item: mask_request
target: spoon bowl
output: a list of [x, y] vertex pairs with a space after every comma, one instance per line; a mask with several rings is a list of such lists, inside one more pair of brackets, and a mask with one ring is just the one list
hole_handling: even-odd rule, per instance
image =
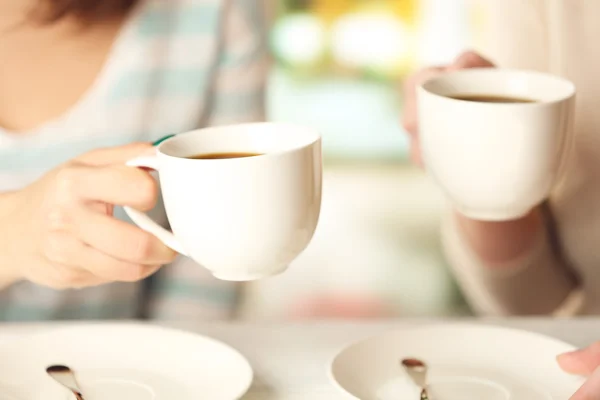
[[427, 391], [427, 365], [422, 361], [418, 359], [414, 358], [406, 358], [400, 361], [402, 366], [413, 381], [421, 390], [420, 396], [420, 400], [430, 400]]
[[68, 367], [63, 365], [53, 365], [46, 368], [46, 371], [50, 377], [51, 377], [57, 382], [72, 392], [76, 399], [77, 400], [85, 400], [82, 394], [74, 374], [72, 370]]

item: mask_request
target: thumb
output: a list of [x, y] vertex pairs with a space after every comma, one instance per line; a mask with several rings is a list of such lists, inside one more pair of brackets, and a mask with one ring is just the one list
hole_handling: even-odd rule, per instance
[[84, 154], [76, 158], [75, 161], [94, 166], [105, 166], [117, 164], [123, 164], [136, 157], [153, 155], [155, 152], [155, 148], [149, 143], [142, 143], [134, 143], [122, 146], [98, 149]]
[[571, 400], [600, 400], [600, 368], [595, 370], [595, 371], [579, 390], [569, 399]]
[[562, 369], [569, 373], [580, 375], [589, 375], [600, 366], [600, 342], [596, 342], [587, 348], [560, 355], [557, 359], [559, 364]]
[[469, 68], [479, 68], [494, 67], [495, 65], [490, 61], [477, 53], [472, 51], [468, 51], [461, 54], [448, 68], [450, 71], [455, 70], [459, 70]]

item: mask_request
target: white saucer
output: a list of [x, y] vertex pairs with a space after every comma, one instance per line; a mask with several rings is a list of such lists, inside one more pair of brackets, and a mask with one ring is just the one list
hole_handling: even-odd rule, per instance
[[243, 396], [251, 385], [253, 373], [248, 361], [234, 349], [222, 343], [206, 337], [169, 329], [135, 324], [92, 324], [54, 330], [47, 333], [34, 335], [0, 346], [0, 400], [69, 400], [73, 397], [49, 377], [45, 372], [46, 367], [53, 364], [67, 365], [75, 371], [86, 400], [195, 400], [200, 399], [223, 400], [236, 400]]
[[331, 365], [330, 374], [335, 385], [350, 398], [365, 400], [419, 400], [419, 391], [399, 365], [402, 358], [418, 358], [429, 365], [430, 400], [566, 400], [583, 384], [583, 378], [571, 376], [561, 371], [555, 359], [558, 354], [573, 350], [572, 346], [554, 339], [533, 333], [512, 329], [470, 324], [453, 324], [428, 326], [386, 333], [351, 345], [336, 356]]

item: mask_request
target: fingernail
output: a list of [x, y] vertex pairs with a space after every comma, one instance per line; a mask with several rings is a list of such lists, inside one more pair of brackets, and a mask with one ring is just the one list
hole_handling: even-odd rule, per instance
[[568, 357], [575, 356], [582, 353], [583, 351], [582, 349], [578, 349], [576, 350], [560, 354], [558, 357], [560, 358], [563, 357]]
[[583, 350], [577, 350], [570, 352], [564, 353], [557, 356], [557, 361], [562, 369], [569, 373], [577, 374], [581, 374], [585, 372], [587, 368], [585, 363], [582, 359]]
[[171, 134], [169, 135], [163, 136], [163, 137], [159, 139], [152, 143], [153, 146], [156, 146], [168, 139], [174, 136], [175, 136], [175, 134]]
[[564, 353], [563, 353], [557, 356], [557, 360], [559, 363], [570, 362], [577, 359], [578, 357], [582, 352], [582, 350], [574, 350], [576, 351], [572, 351]]

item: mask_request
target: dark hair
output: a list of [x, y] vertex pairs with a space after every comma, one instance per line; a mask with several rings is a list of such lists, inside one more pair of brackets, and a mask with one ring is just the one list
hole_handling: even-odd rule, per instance
[[132, 9], [139, 0], [39, 0], [42, 4], [42, 12], [37, 15], [45, 22], [52, 23], [68, 16], [74, 16], [86, 22], [92, 22], [104, 20], [125, 15]]

